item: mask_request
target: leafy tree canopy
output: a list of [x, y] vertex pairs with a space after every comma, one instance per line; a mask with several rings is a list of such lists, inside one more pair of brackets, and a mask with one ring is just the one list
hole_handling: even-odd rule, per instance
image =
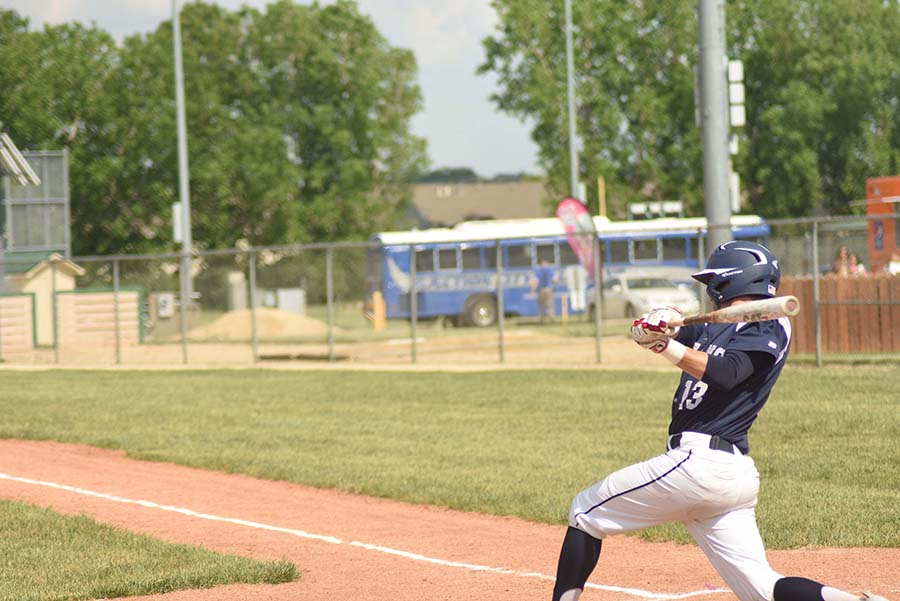
[[[741, 151], [733, 160], [750, 208], [766, 216], [806, 215], [818, 211], [849, 212], [848, 200], [864, 196], [866, 177], [897, 173], [900, 165], [900, 5], [879, 0], [728, 0], [726, 10], [729, 57], [743, 60], [748, 125], [739, 132]], [[597, 177], [604, 176], [612, 215], [623, 217], [628, 201], [681, 199], [693, 213], [702, 213], [702, 140], [694, 119], [694, 67], [699, 63], [695, 1], [623, 2], [619, 0], [573, 1], [574, 46], [580, 178], [588, 185], [590, 203], [595, 206]], [[500, 20], [495, 34], [483, 40], [486, 58], [478, 71], [497, 74], [501, 90], [492, 97], [500, 110], [535, 123], [531, 136], [539, 146], [539, 162], [548, 174], [550, 188], [560, 196], [567, 190], [569, 167], [563, 3], [547, 0], [492, 0]]]
[[[193, 235], [197, 247], [226, 248], [243, 239], [255, 245], [359, 238], [392, 222], [409, 201], [406, 182], [426, 165], [424, 141], [411, 134], [410, 119], [422, 107], [412, 52], [391, 47], [352, 0], [342, 0], [327, 6], [297, 4], [291, 0], [279, 0], [262, 11], [246, 7], [234, 12], [203, 2], [185, 3], [181, 17]], [[69, 148], [73, 235], [75, 255], [171, 250], [171, 204], [177, 200], [177, 152], [171, 22], [162, 23], [153, 33], [128, 37], [120, 47], [105, 31], [75, 23], [29, 31], [27, 20], [10, 11], [0, 11], [0, 118], [21, 148]]]

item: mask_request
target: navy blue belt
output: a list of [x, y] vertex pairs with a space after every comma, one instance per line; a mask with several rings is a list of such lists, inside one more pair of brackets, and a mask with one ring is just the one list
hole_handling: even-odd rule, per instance
[[[716, 435], [710, 436], [709, 449], [718, 450], [733, 454], [734, 454], [734, 445], [726, 440]], [[669, 444], [672, 449], [677, 448], [680, 444], [682, 436], [680, 433], [670, 437]]]

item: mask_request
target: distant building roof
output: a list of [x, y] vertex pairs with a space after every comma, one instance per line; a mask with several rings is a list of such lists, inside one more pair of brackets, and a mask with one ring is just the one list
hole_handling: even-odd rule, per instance
[[413, 184], [414, 198], [410, 217], [414, 226], [421, 227], [451, 226], [463, 221], [483, 219], [517, 219], [547, 217], [553, 212], [544, 204], [547, 194], [543, 183], [539, 181], [521, 181], [516, 182], [438, 183]]

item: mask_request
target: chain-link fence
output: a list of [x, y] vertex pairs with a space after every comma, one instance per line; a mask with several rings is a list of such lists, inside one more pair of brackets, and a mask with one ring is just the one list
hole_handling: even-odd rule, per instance
[[793, 349], [796, 354], [813, 358], [820, 367], [826, 358], [833, 360], [870, 360], [879, 361], [900, 356], [900, 262], [890, 260], [892, 248], [885, 248], [883, 239], [877, 240], [874, 232], [878, 217], [794, 219], [770, 221], [769, 247], [781, 258], [783, 275], [781, 294], [794, 294], [801, 302], [801, 312], [793, 321]]
[[[298, 245], [196, 253], [185, 263], [180, 254], [73, 258], [50, 253], [9, 254], [3, 257], [6, 288], [0, 299], [0, 359], [10, 363], [46, 365], [228, 365], [338, 363], [476, 367], [503, 364], [542, 367], [640, 364], [648, 359], [626, 338], [631, 319], [658, 304], [676, 303], [691, 313], [707, 306], [703, 289], [689, 278], [709, 254], [703, 230], [682, 229], [600, 240], [595, 246], [603, 260], [597, 270], [602, 284], [597, 288], [564, 237], [385, 246], [368, 243]], [[803, 310], [794, 320], [793, 353], [821, 365], [824, 357], [882, 355], [900, 352], [900, 278], [870, 255], [869, 223], [865, 218], [770, 220], [763, 241], [779, 256], [784, 276], [781, 293], [797, 295]], [[542, 297], [539, 271], [544, 260], [550, 272], [547, 294]], [[182, 265], [190, 265], [190, 286], [182, 278]]]

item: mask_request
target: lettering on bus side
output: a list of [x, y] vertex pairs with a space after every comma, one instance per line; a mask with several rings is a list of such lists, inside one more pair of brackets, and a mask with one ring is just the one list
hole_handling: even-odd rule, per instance
[[[416, 275], [416, 289], [422, 291], [455, 290], [493, 290], [497, 288], [497, 274], [475, 273], [467, 274], [440, 274]], [[531, 280], [530, 273], [503, 273], [503, 288], [516, 288], [529, 287]]]

